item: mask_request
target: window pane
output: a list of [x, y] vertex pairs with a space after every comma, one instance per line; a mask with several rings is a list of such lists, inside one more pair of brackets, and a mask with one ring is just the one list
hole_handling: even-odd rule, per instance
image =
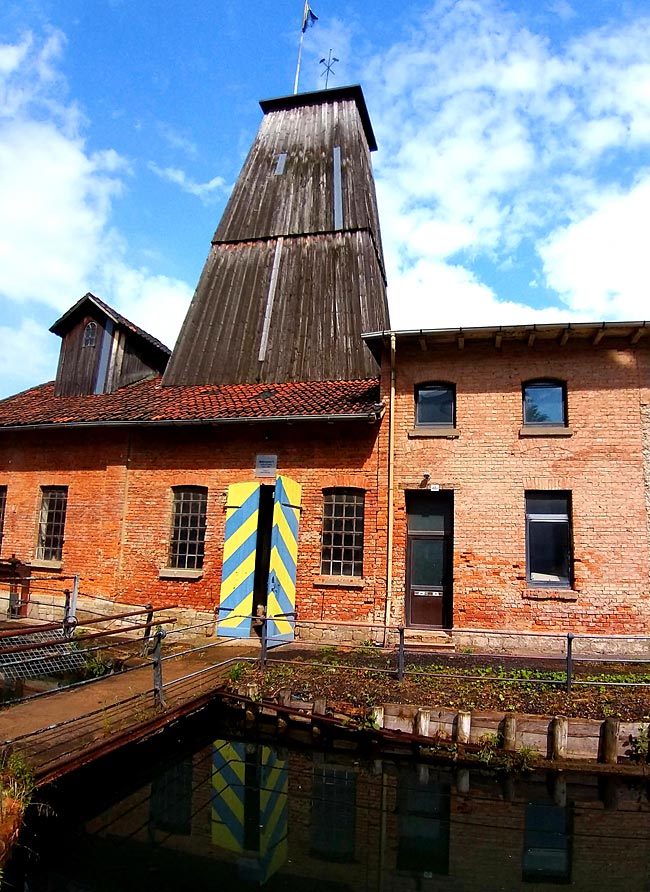
[[311, 854], [323, 860], [345, 862], [354, 860], [356, 838], [356, 774], [348, 769], [328, 766], [314, 767], [311, 812]]
[[207, 489], [202, 487], [179, 487], [174, 489], [173, 494], [174, 500], [169, 561], [169, 567], [183, 569], [199, 569], [203, 567], [207, 501]]
[[564, 519], [568, 519], [568, 511], [569, 499], [567, 495], [541, 492], [534, 495], [531, 494], [526, 497], [527, 513], [529, 516], [542, 515], [556, 515], [560, 518]]
[[446, 542], [442, 537], [437, 538], [414, 539], [411, 543], [411, 584], [412, 588], [425, 587], [442, 587], [444, 583], [445, 568], [444, 562]]
[[569, 882], [571, 870], [570, 834], [568, 817], [566, 809], [549, 803], [529, 803], [526, 809], [523, 860], [523, 879], [528, 882], [547, 883]]
[[49, 560], [60, 561], [62, 557], [62, 552], [64, 540], [64, 531], [67, 502], [67, 487], [42, 487], [42, 495], [36, 558], [42, 560]]
[[428, 385], [418, 389], [416, 397], [417, 406], [416, 411], [416, 424], [422, 424], [454, 426], [454, 389], [448, 385]]
[[564, 396], [564, 389], [561, 384], [549, 383], [533, 383], [524, 386], [524, 424], [543, 424], [566, 425], [566, 418]]
[[543, 521], [529, 520], [529, 557], [530, 577], [531, 581], [540, 582], [557, 582], [568, 583], [570, 570], [569, 561], [569, 528], [568, 521]]
[[323, 523], [321, 545], [321, 574], [328, 575], [363, 576], [364, 506], [365, 494], [356, 490], [345, 490], [341, 489], [324, 492], [323, 513]]
[[418, 493], [414, 492], [407, 495], [408, 524], [408, 532], [442, 532], [450, 526], [450, 506], [446, 503], [442, 503], [436, 499], [432, 499], [429, 492]]

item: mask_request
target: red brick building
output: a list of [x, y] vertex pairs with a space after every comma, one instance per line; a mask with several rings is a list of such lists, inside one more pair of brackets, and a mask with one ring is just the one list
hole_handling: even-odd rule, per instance
[[219, 611], [221, 635], [249, 635], [252, 615], [262, 607], [278, 619], [271, 632], [280, 639], [292, 637], [294, 609], [303, 633], [318, 636], [319, 622], [405, 623], [413, 635], [467, 629], [643, 634], [650, 618], [648, 492], [649, 358], [645, 324], [612, 323], [392, 333], [388, 322], [383, 258], [370, 158], [374, 137], [360, 88], [350, 87], [262, 102], [264, 119], [218, 229], [174, 353], [91, 294], [84, 296], [51, 329], [63, 339], [56, 380], [0, 402], [0, 558], [15, 555], [40, 575], [80, 576], [82, 592], [128, 603], [178, 603], [190, 611]]
[[643, 324], [602, 323], [409, 332], [368, 335], [366, 340], [383, 360], [383, 389], [389, 400], [392, 380], [395, 394], [389, 411], [391, 486], [393, 506], [393, 574], [389, 583], [390, 615], [414, 627], [429, 627], [615, 634], [646, 634], [650, 619], [648, 513], [648, 422], [650, 354]]

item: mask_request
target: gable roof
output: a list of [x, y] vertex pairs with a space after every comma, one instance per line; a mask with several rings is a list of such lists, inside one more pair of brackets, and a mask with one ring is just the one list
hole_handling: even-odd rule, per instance
[[71, 428], [77, 426], [96, 426], [194, 424], [214, 424], [240, 422], [266, 422], [310, 420], [377, 420], [383, 413], [378, 378], [347, 381], [309, 382], [266, 384], [206, 385], [170, 387], [162, 385], [159, 375], [109, 393], [55, 397], [53, 381], [0, 401], [0, 429], [11, 430], [35, 428]]
[[168, 358], [171, 354], [171, 350], [160, 341], [116, 311], [93, 294], [88, 292], [81, 298], [52, 325], [49, 330], [53, 333], [63, 337], [88, 311], [89, 306], [93, 306], [98, 309], [118, 326], [128, 330], [138, 338], [144, 341], [150, 346], [161, 352]]

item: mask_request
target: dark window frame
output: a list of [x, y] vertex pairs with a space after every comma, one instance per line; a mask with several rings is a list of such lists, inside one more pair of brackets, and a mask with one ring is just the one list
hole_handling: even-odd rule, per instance
[[572, 813], [569, 807], [546, 802], [530, 802], [526, 805], [522, 859], [522, 882], [527, 883], [564, 885], [571, 883], [572, 873]]
[[189, 570], [198, 570], [203, 569], [205, 554], [205, 541], [207, 525], [207, 513], [208, 487], [192, 485], [172, 486], [172, 512], [167, 566], [172, 569]]
[[314, 766], [312, 777], [311, 810], [311, 838], [309, 851], [311, 856], [323, 861], [337, 863], [354, 863], [356, 852], [357, 773], [351, 768], [325, 764]]
[[[526, 573], [527, 585], [534, 588], [571, 589], [573, 585], [573, 558], [572, 503], [570, 491], [546, 490], [530, 490], [525, 492], [526, 543]], [[561, 530], [565, 531], [566, 550], [563, 555], [567, 573], [562, 574], [550, 572], [544, 574], [537, 568], [543, 560], [543, 551], [548, 548], [548, 541], [541, 534], [546, 525], [553, 525], [557, 534]], [[535, 511], [534, 500], [557, 504], [557, 510]]]
[[[456, 386], [453, 382], [445, 381], [430, 381], [415, 385], [414, 395], [415, 409], [415, 428], [437, 429], [455, 429], [456, 425]], [[450, 395], [451, 410], [450, 414], [450, 418], [440, 421], [430, 421], [424, 420], [421, 416], [421, 410], [423, 403], [421, 399], [421, 394], [428, 392], [437, 391], [444, 392]]]
[[37, 539], [36, 560], [61, 562], [62, 558], [65, 539], [65, 526], [67, 510], [68, 492], [68, 486], [42, 486]]
[[332, 487], [323, 490], [323, 514], [321, 540], [321, 576], [339, 576], [359, 578], [363, 576], [365, 512], [365, 491], [359, 488], [349, 487]]
[[[522, 419], [524, 427], [538, 428], [551, 427], [568, 427], [567, 385], [564, 380], [549, 378], [536, 378], [522, 382]], [[562, 411], [562, 419], [540, 420], [531, 417], [531, 410], [527, 405], [527, 392], [544, 389], [559, 391], [561, 395]], [[535, 412], [535, 406], [532, 406], [532, 411]]]
[[82, 346], [83, 348], [88, 347], [95, 347], [97, 342], [97, 329], [98, 327], [96, 322], [91, 320], [85, 325]]

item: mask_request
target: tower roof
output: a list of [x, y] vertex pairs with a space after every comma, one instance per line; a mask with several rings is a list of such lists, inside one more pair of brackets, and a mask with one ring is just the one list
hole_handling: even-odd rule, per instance
[[376, 375], [377, 365], [360, 337], [363, 331], [384, 329], [388, 322], [384, 266], [370, 153], [376, 146], [361, 87], [353, 86], [262, 101], [264, 118], [214, 236], [210, 252], [163, 381], [164, 385], [327, 380], [348, 380]]

